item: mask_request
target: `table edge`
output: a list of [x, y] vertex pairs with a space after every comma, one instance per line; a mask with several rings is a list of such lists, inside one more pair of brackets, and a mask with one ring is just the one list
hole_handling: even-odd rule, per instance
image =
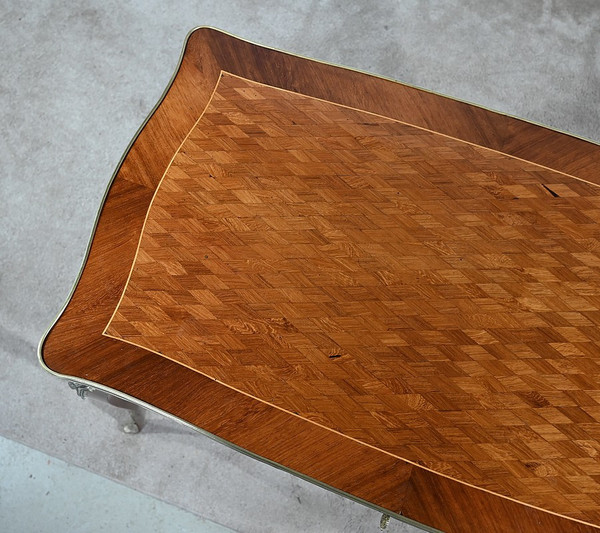
[[[494, 110], [487, 107], [386, 77], [357, 69], [292, 53], [257, 43], [211, 26], [198, 26], [191, 30], [186, 37], [174, 72], [160, 97], [133, 136], [123, 153], [106, 187], [98, 209], [79, 271], [64, 304], [40, 339], [37, 348], [37, 357], [42, 367], [51, 374], [62, 379], [75, 381], [133, 402], [185, 425], [212, 439], [255, 459], [290, 473], [326, 489], [400, 520], [430, 531], [439, 531], [431, 527], [339, 489], [253, 452], [222, 438], [153, 405], [100, 383], [55, 371], [45, 361], [43, 352], [45, 341], [68, 307], [76, 291], [87, 264], [96, 232], [109, 192], [133, 146], [156, 112], [160, 107], [180, 72], [190, 38], [199, 30], [215, 31], [255, 46], [327, 66], [334, 67], [390, 82], [467, 105], [491, 113], [512, 119], [600, 147], [600, 143], [580, 136], [512, 115]], [[596, 528], [600, 526], [525, 503], [490, 491], [430, 470], [434, 474], [502, 499], [508, 500], [540, 512], [558, 517], [567, 521]], [[483, 144], [474, 143], [464, 139], [457, 140], [499, 151]], [[417, 464], [407, 463], [413, 467], [425, 470], [429, 470]], [[567, 173], [549, 166], [545, 168], [565, 174]], [[544, 165], [528, 159], [523, 159], [540, 166]], [[511, 157], [522, 159], [507, 152], [502, 152]], [[571, 178], [587, 180], [568, 174]], [[332, 103], [345, 105], [338, 102]]]

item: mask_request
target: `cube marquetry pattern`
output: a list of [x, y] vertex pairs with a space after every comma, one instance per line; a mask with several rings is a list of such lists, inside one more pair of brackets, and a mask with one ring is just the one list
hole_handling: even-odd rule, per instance
[[600, 187], [510, 156], [406, 124], [222, 73], [210, 103], [172, 160], [153, 199], [127, 287], [105, 334], [156, 352], [246, 394], [363, 443], [452, 478], [546, 510], [588, 522], [600, 523], [600, 292]]

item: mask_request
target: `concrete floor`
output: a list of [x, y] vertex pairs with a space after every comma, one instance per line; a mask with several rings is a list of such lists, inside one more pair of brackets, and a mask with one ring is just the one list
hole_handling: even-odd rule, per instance
[[[381, 0], [377, 2], [306, 1], [182, 1], [0, 0], [0, 164], [0, 398], [0, 434], [193, 512], [238, 531], [377, 531], [379, 514], [232, 451], [167, 420], [151, 415], [144, 433], [133, 437], [119, 433], [108, 411], [78, 400], [65, 384], [42, 371], [36, 362], [35, 345], [64, 302], [77, 275], [103, 191], [124, 148], [164, 89], [177, 62], [184, 37], [194, 25], [212, 25], [266, 45], [384, 75], [595, 140], [600, 142], [600, 3], [596, 0], [515, 0], [417, 1]], [[416, 531], [408, 526], [393, 522], [389, 531]]]
[[0, 437], [0, 525], [3, 533], [94, 533], [104, 531], [127, 531], [131, 533], [228, 533], [233, 531], [188, 512], [55, 458], [10, 440]]

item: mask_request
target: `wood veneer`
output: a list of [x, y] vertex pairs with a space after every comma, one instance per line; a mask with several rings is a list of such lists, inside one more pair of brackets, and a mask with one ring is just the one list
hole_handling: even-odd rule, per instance
[[[599, 523], [597, 482], [597, 265], [597, 195], [599, 147], [582, 140], [393, 82], [266, 49], [209, 29], [199, 29], [190, 36], [179, 72], [164, 99], [137, 138], [118, 171], [102, 209], [86, 265], [71, 300], [43, 344], [43, 360], [54, 371], [91, 380], [130, 394], [257, 454], [375, 504], [447, 531], [531, 529], [584, 531]], [[148, 219], [128, 288], [113, 321], [103, 335], [127, 283], [147, 214]], [[296, 284], [277, 285], [293, 270]], [[189, 234], [206, 239], [195, 249]]]

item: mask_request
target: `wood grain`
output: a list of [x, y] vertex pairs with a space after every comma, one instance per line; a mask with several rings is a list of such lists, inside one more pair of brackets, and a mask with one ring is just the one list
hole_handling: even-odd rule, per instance
[[[570, 279], [567, 271], [594, 273], [594, 187], [567, 177], [565, 173], [597, 184], [600, 153], [596, 145], [517, 120], [385, 80], [269, 50], [209, 29], [200, 29], [189, 39], [181, 68], [168, 93], [128, 153], [112, 185], [102, 211], [85, 268], [69, 304], [43, 344], [44, 362], [54, 371], [95, 381], [135, 396], [264, 457], [368, 501], [449, 531], [504, 531], [518, 524], [526, 530], [585, 531], [590, 528], [567, 517], [596, 521], [595, 475], [588, 465], [594, 463], [594, 368], [581, 362], [594, 358], [579, 345], [593, 342], [594, 311], [561, 308], [584, 300], [595, 306], [594, 279]], [[458, 397], [427, 399], [434, 409], [417, 409], [419, 416], [438, 411], [445, 416], [454, 403], [479, 394], [488, 402], [505, 387], [520, 387], [508, 379], [512, 373], [527, 384], [524, 396], [509, 392], [522, 411], [537, 414], [538, 418], [523, 418], [524, 443], [534, 443], [535, 465], [523, 470], [508, 464], [505, 450], [487, 449], [487, 458], [526, 480], [536, 505], [565, 514], [561, 518], [414, 467], [394, 456], [396, 452], [358, 442], [360, 435], [342, 436], [316, 424], [238, 392], [150, 351], [101, 335], [125, 287], [150, 201], [171, 159], [206, 106], [222, 70], [261, 83], [379, 114], [502, 152], [492, 160], [516, 182], [507, 183], [505, 175], [494, 183], [488, 202], [508, 203], [507, 193], [515, 196], [514, 204], [529, 205], [527, 213], [541, 212], [554, 204], [547, 217], [518, 224], [519, 209], [509, 211], [511, 219], [498, 224], [504, 231], [523, 232], [521, 240], [541, 240], [538, 263], [516, 265], [525, 272], [536, 268], [538, 278], [513, 280], [471, 279], [466, 283], [482, 291], [465, 299], [481, 298], [508, 306], [507, 317], [552, 313], [555, 323], [533, 327], [539, 337], [506, 337], [493, 344], [527, 344], [530, 354], [524, 367], [510, 367], [520, 361], [486, 346], [484, 357], [453, 350], [451, 345], [481, 347], [481, 337], [461, 345], [459, 339], [424, 339], [442, 354], [431, 364], [432, 353], [421, 353], [411, 347], [423, 346], [417, 338], [404, 338], [406, 345], [385, 344], [424, 362], [428, 381], [442, 367]], [[491, 212], [480, 213], [482, 225], [472, 224], [477, 260], [468, 270], [506, 270], [485, 246]], [[505, 284], [523, 282], [531, 284], [525, 309], [511, 307], [509, 301], [518, 295], [497, 292]], [[542, 471], [556, 459], [556, 449], [574, 465], [579, 458], [588, 461], [568, 471]], [[486, 482], [501, 487], [505, 474], [480, 464]], [[465, 440], [451, 435], [452, 428], [432, 419], [429, 427], [442, 431], [445, 440]], [[347, 368], [349, 353], [326, 361], [325, 368]], [[549, 426], [571, 426], [569, 439], [555, 439]], [[549, 382], [560, 394], [537, 396], [549, 374], [556, 376]], [[582, 351], [584, 356], [563, 345], [552, 358], [541, 345], [569, 344]], [[570, 290], [554, 296], [539, 291], [552, 282]], [[450, 204], [485, 202], [481, 197], [451, 198]], [[424, 218], [417, 220], [421, 233], [436, 231]], [[495, 414], [500, 427], [512, 427], [505, 413]], [[545, 170], [519, 160], [520, 169], [508, 154], [555, 170]], [[302, 228], [269, 227], [278, 232], [303, 232]], [[424, 263], [442, 258], [445, 251], [437, 249]], [[457, 368], [469, 379], [492, 376], [497, 380], [464, 381]], [[570, 241], [585, 240], [589, 247], [582, 251]], [[431, 297], [437, 303], [451, 297], [445, 292]], [[541, 246], [544, 238], [566, 251]], [[509, 442], [510, 454], [527, 450]], [[536, 235], [540, 227], [553, 229], [551, 235]], [[437, 463], [462, 462], [453, 457], [442, 457]], [[492, 432], [492, 440], [515, 434]], [[560, 254], [559, 266], [550, 263], [553, 254]], [[438, 267], [426, 264], [420, 270], [430, 273]], [[411, 278], [405, 285], [420, 286], [419, 279]], [[379, 432], [372, 435], [373, 442], [385, 440]], [[448, 221], [457, 213], [449, 211], [442, 214]], [[591, 323], [584, 323], [572, 313], [579, 313]], [[387, 386], [398, 396], [397, 383]], [[521, 495], [523, 486], [508, 487]], [[557, 281], [547, 279], [544, 270], [553, 274]], [[576, 441], [592, 441], [582, 449]], [[313, 241], [294, 245], [320, 246]], [[566, 359], [573, 367], [555, 364]], [[504, 234], [506, 242], [520, 238]], [[481, 156], [480, 148], [465, 145]], [[419, 402], [404, 407], [415, 411]], [[552, 337], [562, 327], [562, 338]], [[392, 406], [392, 413], [407, 412]], [[527, 255], [530, 249], [512, 252]], [[464, 513], [469, 506], [478, 512]], [[477, 425], [488, 429], [482, 419]], [[445, 310], [433, 308], [439, 316]]]
[[105, 333], [174, 360], [236, 390], [432, 471], [547, 510], [593, 522], [599, 521], [600, 485], [596, 482], [599, 421], [598, 317], [600, 187], [522, 160], [398, 122], [222, 73], [209, 105], [180, 148], [158, 188], [149, 211], [129, 283]]

